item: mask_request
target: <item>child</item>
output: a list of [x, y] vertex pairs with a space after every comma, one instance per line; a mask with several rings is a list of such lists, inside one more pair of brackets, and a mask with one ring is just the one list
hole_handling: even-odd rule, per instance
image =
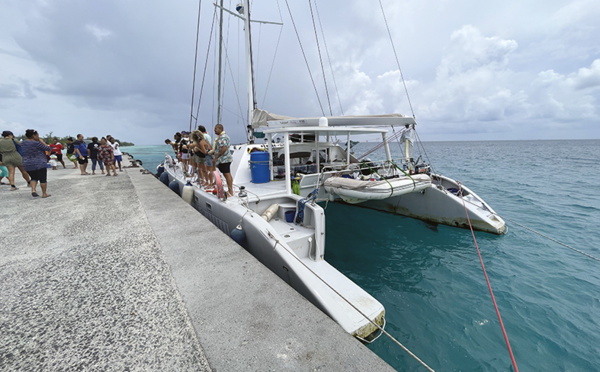
[[7, 167], [2, 164], [2, 156], [0, 153], [0, 185], [4, 185], [7, 183], [2, 182], [2, 179], [6, 177], [8, 180], [9, 173]]
[[57, 168], [57, 155], [55, 154], [51, 154], [50, 156], [50, 160], [49, 162], [52, 168], [52, 170], [56, 170]]

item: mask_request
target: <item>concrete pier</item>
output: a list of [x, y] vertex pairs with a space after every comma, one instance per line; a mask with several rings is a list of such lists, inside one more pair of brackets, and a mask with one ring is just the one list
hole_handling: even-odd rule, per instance
[[72, 370], [161, 371], [384, 371], [393, 369], [266, 268], [153, 176], [140, 172], [141, 168], [126, 168], [115, 177], [98, 174], [83, 176], [70, 165], [67, 169], [49, 170], [48, 190], [50, 198], [34, 198], [17, 170], [16, 183], [20, 190], [12, 191], [5, 185], [0, 186], [0, 371], [68, 371]]

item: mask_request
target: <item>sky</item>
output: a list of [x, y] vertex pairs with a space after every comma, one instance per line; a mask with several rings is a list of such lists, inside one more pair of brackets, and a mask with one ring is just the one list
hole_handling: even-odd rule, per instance
[[[311, 2], [263, 0], [251, 4], [251, 19], [280, 22], [284, 25], [252, 23], [255, 92], [258, 107], [282, 115], [301, 117], [398, 113], [416, 118], [419, 137], [425, 141], [564, 139], [600, 139], [600, 3], [596, 0], [497, 1], [455, 0], [381, 0], [385, 14], [377, 1], [349, 0], [342, 2], [315, 0]], [[110, 135], [140, 145], [161, 144], [174, 133], [202, 123], [211, 131], [217, 120], [217, 34], [212, 1], [182, 0], [171, 2], [131, 0], [1, 0], [0, 15], [0, 129], [20, 134], [31, 127], [42, 134], [98, 136]], [[222, 122], [234, 143], [245, 142], [247, 87], [242, 24], [236, 17], [225, 15], [222, 82]], [[199, 4], [201, 9], [195, 79], [196, 34]], [[237, 2], [224, 0], [225, 7], [234, 11]]]

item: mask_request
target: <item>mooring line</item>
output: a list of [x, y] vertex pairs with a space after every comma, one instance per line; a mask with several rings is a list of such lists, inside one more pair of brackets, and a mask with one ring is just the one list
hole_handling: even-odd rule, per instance
[[518, 372], [518, 368], [514, 356], [508, 337], [507, 333], [504, 326], [493, 292], [482, 258], [475, 236], [466, 205], [463, 196], [462, 191], [461, 184], [462, 183], [458, 182], [460, 196], [463, 204], [471, 232], [480, 261], [488, 287], [495, 309], [507, 347], [512, 363], [515, 372]]
[[[347, 299], [340, 293], [316, 273], [293, 252], [291, 251], [285, 246], [269, 231], [267, 231], [269, 237], [275, 241], [274, 249], [279, 243], [282, 248], [288, 252], [294, 258], [328, 287], [335, 293], [368, 321], [380, 330], [384, 334], [388, 337], [410, 355], [429, 371], [434, 372], [434, 370], [430, 367], [423, 361], [406, 347], [386, 331], [380, 326], [372, 320], [352, 303], [351, 301]], [[265, 236], [264, 232], [262, 236]]]
[[591, 255], [587, 253], [572, 247], [555, 239], [537, 231], [505, 217], [504, 216], [500, 216], [501, 218], [517, 225], [536, 234], [565, 247], [573, 251], [581, 254], [596, 261], [600, 262], [600, 259]]

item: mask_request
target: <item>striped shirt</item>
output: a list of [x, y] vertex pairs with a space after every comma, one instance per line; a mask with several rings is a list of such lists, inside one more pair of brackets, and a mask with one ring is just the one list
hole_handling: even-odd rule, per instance
[[23, 154], [23, 166], [26, 171], [34, 171], [39, 169], [46, 168], [47, 162], [46, 151], [50, 151], [52, 149], [50, 147], [45, 145], [40, 142], [33, 140], [26, 140], [21, 143]]

